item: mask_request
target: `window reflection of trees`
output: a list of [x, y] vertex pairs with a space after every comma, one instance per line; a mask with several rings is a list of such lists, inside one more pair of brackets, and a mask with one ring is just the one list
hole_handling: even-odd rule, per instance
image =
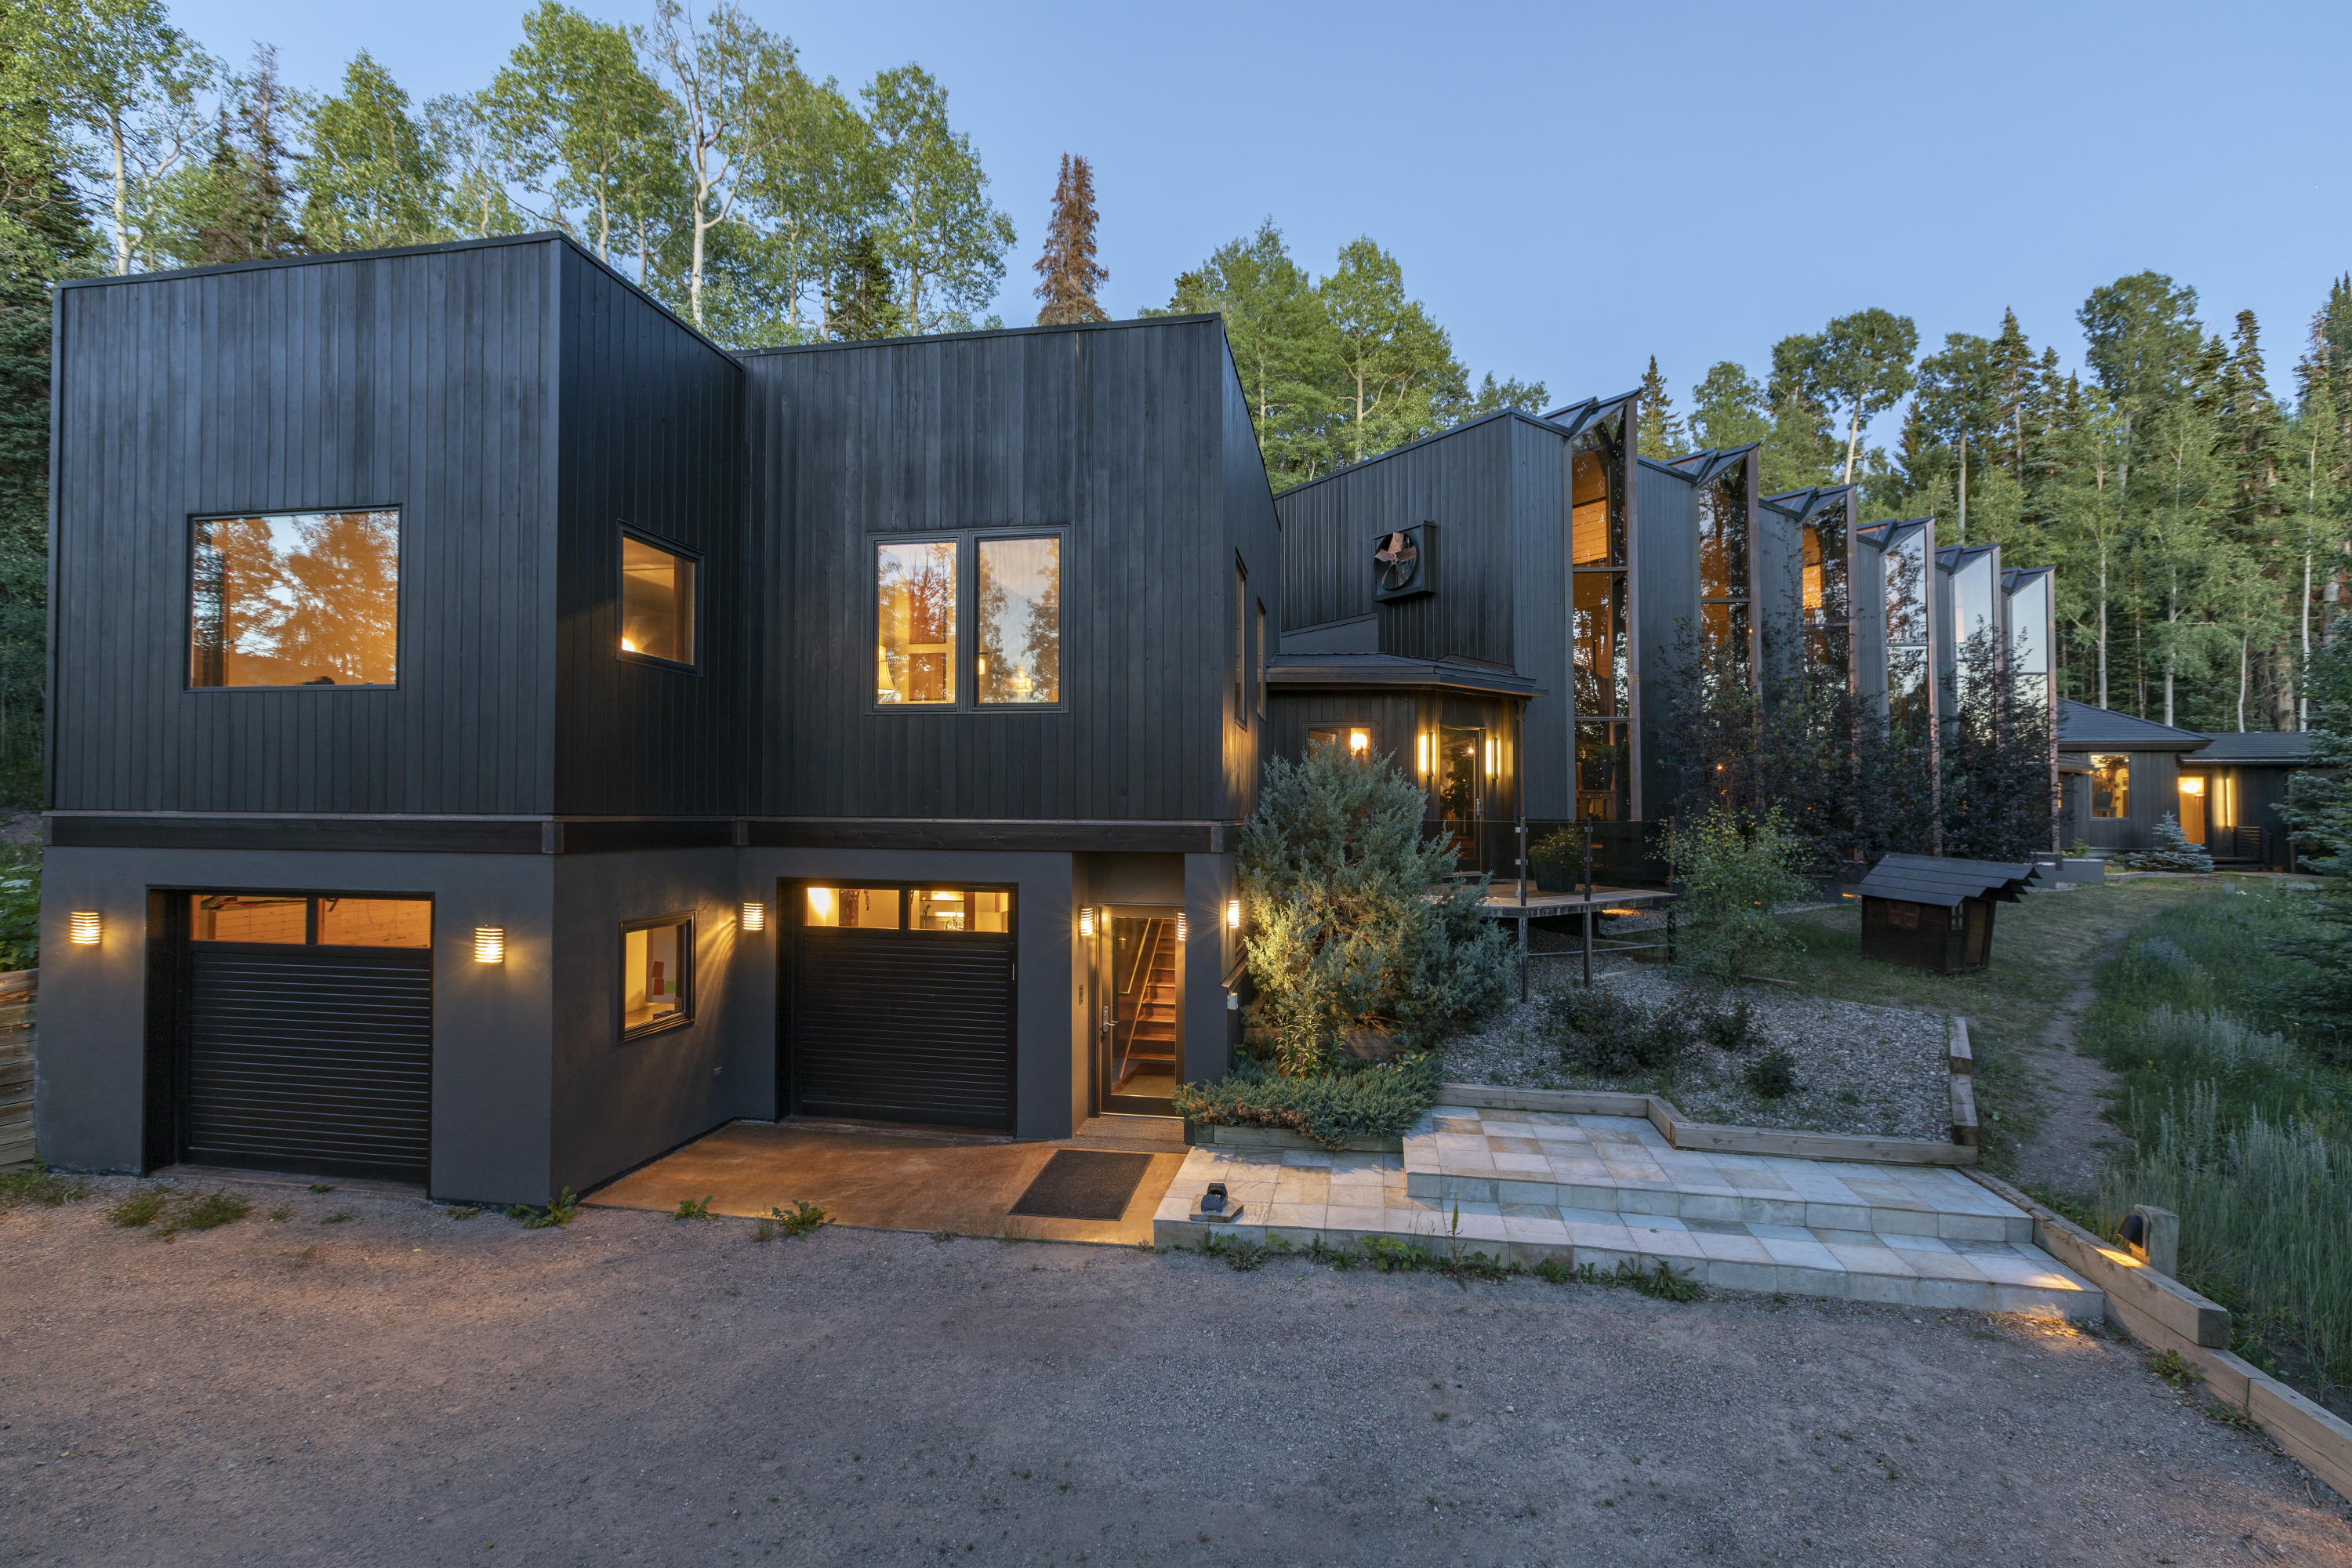
[[979, 630], [978, 700], [985, 704], [1052, 704], [1060, 701], [1061, 654], [1060, 597], [1061, 586], [1060, 541], [1049, 538], [1024, 540], [988, 540], [979, 542]]
[[196, 686], [390, 685], [395, 679], [398, 601], [399, 513], [389, 510], [201, 520], [194, 532], [191, 679]]
[[956, 604], [956, 542], [877, 545], [877, 702], [886, 703], [952, 703]]

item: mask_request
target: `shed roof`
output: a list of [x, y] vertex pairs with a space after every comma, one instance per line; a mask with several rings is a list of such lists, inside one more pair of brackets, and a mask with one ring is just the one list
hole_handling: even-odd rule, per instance
[[2084, 750], [2101, 746], [2127, 751], [2189, 751], [2207, 744], [2209, 736], [2146, 720], [2117, 710], [2102, 709], [2073, 700], [2063, 700], [2060, 708], [2057, 744], [2061, 750]]
[[1888, 854], [1872, 868], [1856, 889], [1864, 898], [1885, 898], [1955, 909], [1966, 899], [1986, 897], [2014, 902], [2037, 871], [2034, 862], [2001, 863], [1929, 856]]
[[1340, 687], [1441, 687], [1528, 698], [1547, 693], [1531, 679], [1507, 670], [1446, 660], [1416, 659], [1391, 654], [1280, 654], [1268, 660], [1265, 674], [1269, 685], [1285, 688]]
[[2189, 760], [2199, 763], [2214, 762], [2257, 765], [2294, 766], [2309, 763], [2312, 736], [2305, 731], [2247, 731], [2211, 734], [2205, 747]]

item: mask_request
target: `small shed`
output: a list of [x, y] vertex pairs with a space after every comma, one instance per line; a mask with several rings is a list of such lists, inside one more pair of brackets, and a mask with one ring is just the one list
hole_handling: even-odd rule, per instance
[[1889, 854], [1874, 866], [1856, 889], [1863, 904], [1862, 952], [1865, 956], [1938, 973], [1962, 973], [1984, 968], [1990, 961], [1996, 901], [2017, 901], [2037, 870], [2033, 862], [2000, 863], [1918, 855]]

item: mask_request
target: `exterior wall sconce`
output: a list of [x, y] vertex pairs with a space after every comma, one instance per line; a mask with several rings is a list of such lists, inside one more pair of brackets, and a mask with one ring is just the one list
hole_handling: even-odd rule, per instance
[[1176, 917], [1175, 933], [1176, 939], [1181, 945], [1188, 940], [1187, 922], [1185, 914], [1181, 910]]
[[1228, 900], [1226, 910], [1226, 924], [1230, 930], [1239, 931], [1242, 921], [1242, 901], [1237, 896]]
[[1491, 736], [1486, 740], [1486, 772], [1490, 779], [1496, 776], [1497, 772], [1498, 752], [1499, 742]]
[[741, 907], [741, 929], [749, 933], [764, 931], [766, 912], [763, 901], [746, 901]]
[[1420, 773], [1425, 775], [1433, 771], [1433, 737], [1425, 732], [1419, 736], [1417, 743], [1417, 761]]
[[72, 943], [81, 945], [96, 945], [101, 942], [103, 929], [103, 918], [101, 910], [74, 910], [68, 916], [68, 936]]
[[1097, 929], [1095, 906], [1089, 903], [1079, 907], [1079, 932], [1083, 939], [1091, 940], [1095, 937]]
[[494, 926], [478, 926], [474, 931], [474, 957], [477, 963], [494, 964], [503, 963], [505, 956], [505, 928]]

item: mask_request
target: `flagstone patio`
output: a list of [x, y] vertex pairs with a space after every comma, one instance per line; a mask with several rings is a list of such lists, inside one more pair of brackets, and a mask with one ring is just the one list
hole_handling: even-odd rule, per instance
[[[1207, 1234], [1338, 1247], [1381, 1236], [1476, 1250], [1532, 1266], [1549, 1258], [1610, 1270], [1627, 1259], [1646, 1269], [1663, 1261], [1706, 1286], [1937, 1308], [2054, 1311], [2093, 1321], [2104, 1314], [2103, 1295], [2031, 1243], [2032, 1217], [1951, 1169], [1676, 1151], [1644, 1119], [1439, 1106], [1405, 1138], [1402, 1154], [1335, 1153], [1302, 1149], [1202, 1147], [1189, 1154], [1154, 1215], [1153, 1237], [1160, 1246], [1200, 1247]], [[1244, 1212], [1239, 1223], [1210, 1226], [1190, 1218], [1209, 1182], [1223, 1181]]]

